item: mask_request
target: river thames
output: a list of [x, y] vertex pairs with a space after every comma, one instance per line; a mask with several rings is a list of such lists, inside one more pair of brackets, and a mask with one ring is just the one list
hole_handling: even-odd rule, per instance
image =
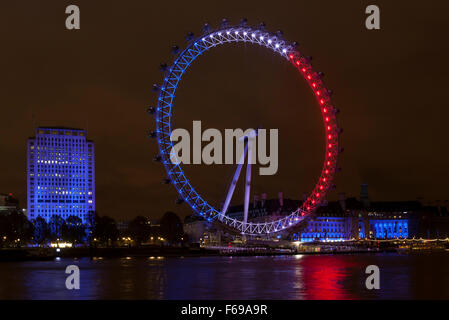
[[[310, 255], [247, 257], [186, 257], [174, 258], [152, 257], [135, 257], [107, 259], [96, 258], [68, 259], [40, 262], [0, 262], [0, 299], [449, 299], [449, 252], [435, 253], [405, 254], [388, 253], [376, 254], [332, 255]], [[80, 290], [67, 290], [65, 286], [65, 267], [73, 264], [80, 268]], [[365, 270], [368, 265], [377, 265], [380, 269], [380, 290], [368, 290], [365, 286]]]

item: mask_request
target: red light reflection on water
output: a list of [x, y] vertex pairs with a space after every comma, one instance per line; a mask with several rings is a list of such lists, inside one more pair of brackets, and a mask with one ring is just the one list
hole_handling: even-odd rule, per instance
[[304, 284], [305, 294], [305, 299], [316, 300], [333, 300], [356, 299], [358, 298], [351, 293], [350, 282], [351, 271], [356, 265], [355, 263], [337, 256], [308, 256], [300, 260], [303, 268], [303, 275], [302, 280]]

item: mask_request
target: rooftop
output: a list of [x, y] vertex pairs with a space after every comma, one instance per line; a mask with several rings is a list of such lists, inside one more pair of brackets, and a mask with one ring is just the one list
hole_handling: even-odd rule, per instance
[[40, 126], [36, 128], [38, 129], [37, 130], [41, 129], [42, 130], [65, 130], [82, 131], [86, 131], [85, 129], [69, 127], [59, 126]]

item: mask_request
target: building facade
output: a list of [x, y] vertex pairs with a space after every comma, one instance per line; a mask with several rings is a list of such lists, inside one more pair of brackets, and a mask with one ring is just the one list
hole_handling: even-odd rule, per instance
[[[436, 239], [449, 238], [449, 212], [446, 206], [425, 206], [419, 201], [370, 201], [367, 184], [362, 184], [359, 200], [354, 197], [346, 198], [345, 193], [340, 193], [337, 201], [324, 202], [316, 211], [288, 235], [274, 235], [278, 238], [285, 236], [295, 241], [306, 242], [331, 242], [349, 240], [379, 240], [420, 238], [429, 239]], [[268, 199], [263, 193], [260, 201], [257, 194], [254, 198], [254, 202], [249, 205], [248, 221], [256, 223], [276, 220], [288, 215], [302, 205], [302, 201], [289, 199], [284, 199], [282, 192], [279, 192], [278, 199]], [[195, 240], [208, 233], [213, 232], [204, 221], [190, 218], [186, 222], [185, 228]], [[229, 207], [227, 215], [237, 220], [243, 220], [243, 204]]]
[[352, 238], [352, 221], [346, 217], [339, 215], [324, 213], [309, 220], [300, 233], [294, 235], [294, 239], [303, 242], [310, 242], [318, 240], [321, 241], [326, 241], [330, 242], [347, 240]]
[[10, 213], [19, 211], [19, 203], [18, 199], [13, 196], [13, 194], [1, 194], [0, 192], [0, 214], [10, 214]]
[[196, 219], [192, 219], [192, 216], [188, 216], [184, 222], [183, 229], [184, 227], [184, 232], [188, 237], [188, 242], [193, 243], [200, 243], [204, 238], [207, 233], [211, 228], [210, 227], [210, 223], [204, 220]]
[[27, 140], [27, 198], [28, 218], [32, 220], [42, 216], [48, 223], [53, 216], [64, 219], [72, 216], [80, 217], [84, 225], [88, 223], [90, 216], [95, 212], [95, 156], [94, 143], [86, 138], [87, 131], [81, 129], [44, 127], [38, 127], [35, 136]]
[[416, 201], [398, 201], [394, 202], [371, 202], [368, 207], [364, 207], [358, 216], [358, 231], [355, 238], [362, 239], [405, 239], [419, 236], [418, 223], [419, 218], [423, 213], [423, 208], [420, 202]]

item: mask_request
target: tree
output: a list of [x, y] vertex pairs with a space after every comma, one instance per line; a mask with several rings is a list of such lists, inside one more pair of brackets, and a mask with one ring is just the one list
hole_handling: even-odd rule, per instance
[[66, 222], [64, 226], [63, 235], [64, 239], [73, 243], [79, 243], [83, 241], [85, 239], [86, 235], [86, 227], [82, 222], [82, 221], [79, 217], [72, 215], [66, 219]]
[[50, 239], [53, 241], [58, 241], [62, 238], [63, 234], [63, 231], [66, 230], [66, 227], [64, 219], [58, 215], [53, 215], [50, 219], [49, 223], [48, 224], [50, 232]]
[[87, 234], [86, 239], [87, 241], [91, 246], [94, 233], [96, 220], [98, 215], [96, 211], [90, 211], [88, 212], [87, 223], [87, 228], [86, 232]]
[[151, 228], [149, 223], [147, 219], [141, 216], [137, 216], [134, 220], [131, 221], [128, 227], [129, 231], [129, 233], [137, 245], [139, 245], [143, 242], [147, 241], [149, 239], [151, 232]]
[[32, 222], [34, 226], [34, 242], [39, 245], [42, 245], [46, 243], [50, 238], [50, 230], [46, 220], [40, 216], [33, 220]]
[[101, 217], [96, 214], [95, 217], [95, 221], [93, 233], [93, 237], [102, 243], [109, 246], [112, 242], [116, 241], [119, 235], [119, 232], [117, 228], [115, 220], [107, 216], [101, 216]]
[[33, 225], [29, 222], [27, 218], [23, 213], [18, 211], [15, 211], [7, 215], [0, 217], [0, 234], [2, 237], [2, 241], [6, 244], [17, 246], [23, 243], [29, 242], [33, 237]]
[[176, 244], [181, 242], [184, 233], [183, 230], [183, 225], [179, 217], [175, 213], [171, 212], [166, 212], [161, 219], [160, 224], [161, 233], [164, 238], [171, 244]]

